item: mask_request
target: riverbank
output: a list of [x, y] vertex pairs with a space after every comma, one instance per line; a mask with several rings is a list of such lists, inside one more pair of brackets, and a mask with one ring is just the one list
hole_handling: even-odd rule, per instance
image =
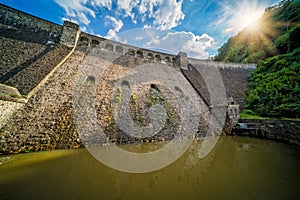
[[295, 120], [273, 119], [240, 119], [233, 129], [232, 132], [233, 135], [255, 137], [274, 140], [286, 143], [293, 144], [300, 146], [300, 120]]

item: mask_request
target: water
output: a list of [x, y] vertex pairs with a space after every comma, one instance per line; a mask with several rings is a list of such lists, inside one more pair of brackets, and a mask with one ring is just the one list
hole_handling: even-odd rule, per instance
[[[300, 192], [300, 147], [264, 140], [242, 137], [222, 137], [209, 155], [203, 159], [199, 159], [197, 155], [201, 142], [195, 142], [183, 156], [171, 165], [161, 170], [143, 174], [133, 174], [116, 171], [102, 164], [93, 158], [85, 149], [77, 150], [65, 150], [49, 152], [32, 153], [19, 155], [0, 157], [0, 199], [105, 199], [113, 199], [117, 200], [128, 199], [205, 199], [298, 199]], [[154, 144], [142, 144], [148, 149]]]

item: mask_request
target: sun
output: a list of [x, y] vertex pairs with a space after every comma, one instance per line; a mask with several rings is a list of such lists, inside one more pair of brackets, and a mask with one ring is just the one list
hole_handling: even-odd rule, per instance
[[264, 12], [262, 12], [258, 10], [249, 10], [243, 13], [241, 10], [241, 13], [237, 17], [236, 21], [237, 25], [236, 26], [239, 31], [249, 26], [251, 26], [252, 29], [258, 29], [259, 27], [259, 25], [257, 19], [259, 19], [263, 13]]
[[256, 20], [259, 19], [263, 14], [265, 9], [265, 5], [260, 2], [262, 1], [256, 0], [251, 0], [253, 1], [245, 0], [232, 0], [230, 5], [224, 3], [220, 4], [221, 8], [222, 18], [224, 19], [218, 24], [225, 23], [227, 27], [226, 28], [224, 32], [228, 34], [231, 33], [237, 33], [244, 29], [245, 28], [251, 25], [251, 30], [254, 31], [258, 31], [259, 29], [259, 24], [255, 24], [260, 20]]

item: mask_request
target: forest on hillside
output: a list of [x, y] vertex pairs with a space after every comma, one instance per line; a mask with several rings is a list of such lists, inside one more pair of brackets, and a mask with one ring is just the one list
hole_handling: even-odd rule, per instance
[[274, 6], [267, 8], [262, 16], [256, 21], [231, 38], [218, 50], [218, 53], [213, 60], [227, 62], [254, 63], [258, 63], [258, 68], [250, 75], [248, 94], [244, 113], [262, 116], [281, 118], [281, 117], [296, 118], [300, 118], [300, 0], [284, 0]]

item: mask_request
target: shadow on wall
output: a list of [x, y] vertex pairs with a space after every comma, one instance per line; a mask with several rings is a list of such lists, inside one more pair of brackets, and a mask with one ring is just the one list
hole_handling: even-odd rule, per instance
[[44, 56], [50, 51], [54, 48], [52, 46], [48, 46], [46, 49], [39, 54], [26, 61], [20, 65], [13, 68], [6, 73], [4, 75], [0, 76], [0, 83], [4, 83], [14, 76], [15, 75], [28, 67], [34, 62], [38, 60]]

